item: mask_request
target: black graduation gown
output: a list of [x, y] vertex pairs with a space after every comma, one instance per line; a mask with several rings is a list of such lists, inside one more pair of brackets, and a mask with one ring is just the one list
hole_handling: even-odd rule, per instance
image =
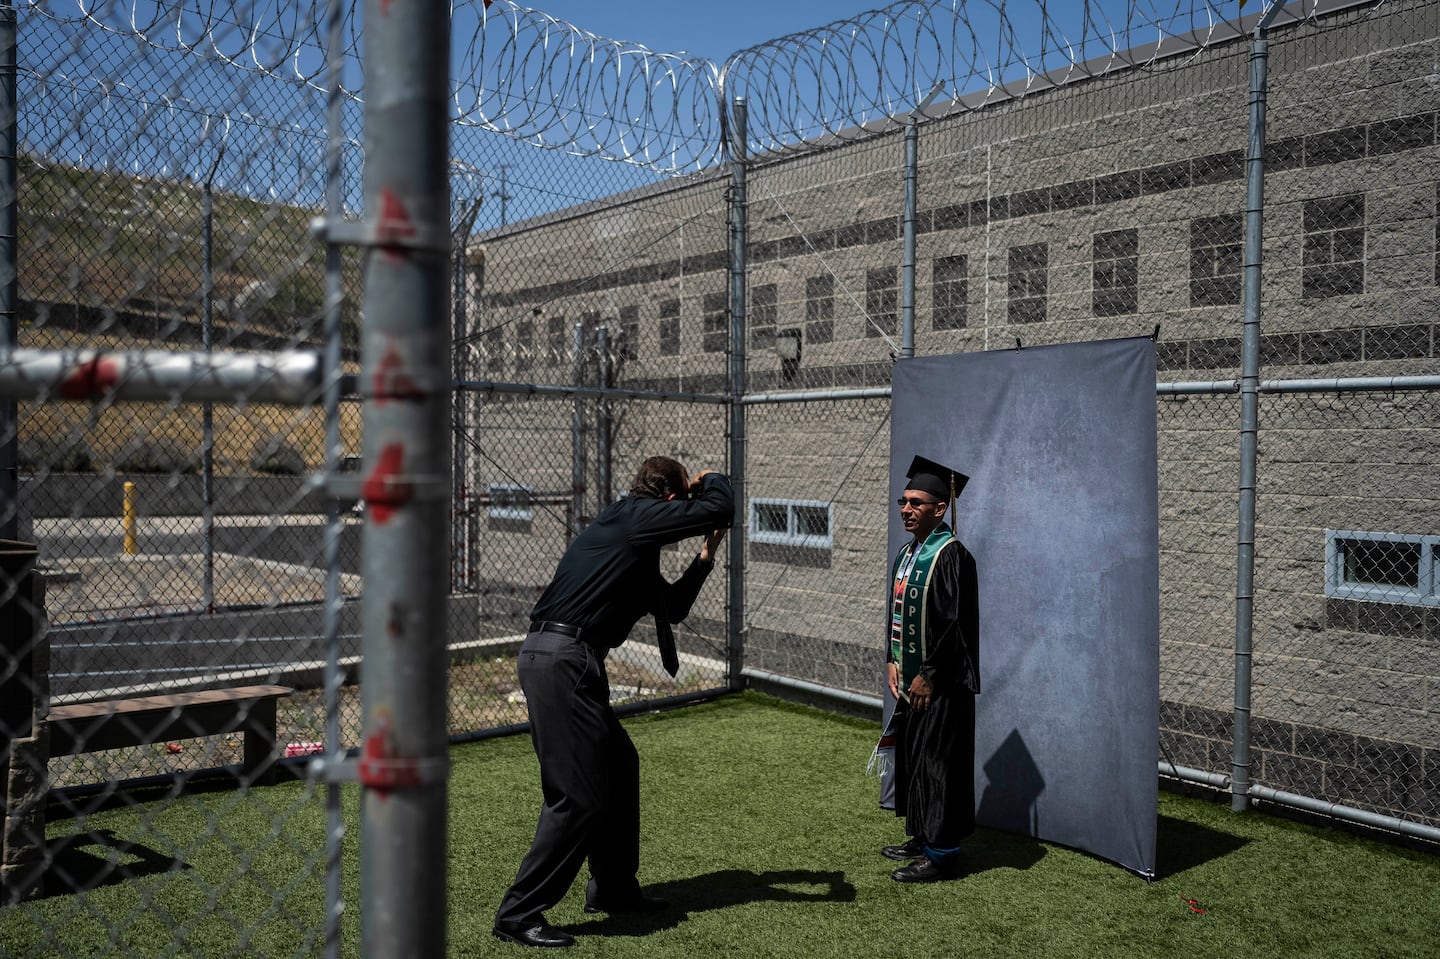
[[977, 581], [974, 557], [957, 539], [937, 555], [926, 595], [928, 635], [926, 657], [919, 672], [930, 681], [933, 691], [930, 707], [922, 712], [913, 711], [903, 699], [896, 706], [895, 813], [906, 819], [906, 832], [937, 848], [953, 848], [975, 829], [974, 755], [975, 695], [980, 692]]

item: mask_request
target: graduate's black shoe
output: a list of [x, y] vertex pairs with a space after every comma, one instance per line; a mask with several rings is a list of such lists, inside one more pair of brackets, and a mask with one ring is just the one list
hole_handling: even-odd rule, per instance
[[494, 936], [502, 940], [532, 947], [562, 948], [573, 946], [576, 941], [574, 937], [548, 924], [542, 917], [528, 922], [497, 921], [492, 930]]
[[584, 912], [589, 914], [608, 913], [633, 913], [661, 911], [669, 907], [669, 902], [665, 899], [640, 893], [633, 897], [615, 902], [605, 900], [587, 901], [584, 907]]
[[883, 856], [893, 860], [908, 862], [924, 856], [924, 844], [920, 839], [913, 837], [902, 844], [885, 846], [881, 851]]
[[953, 878], [955, 874], [953, 870], [944, 869], [925, 857], [920, 857], [910, 864], [892, 872], [891, 878], [897, 882], [916, 883], [928, 883]]

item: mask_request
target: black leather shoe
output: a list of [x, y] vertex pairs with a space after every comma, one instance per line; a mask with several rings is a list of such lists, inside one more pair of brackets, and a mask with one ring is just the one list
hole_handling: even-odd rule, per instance
[[883, 856], [892, 860], [908, 862], [924, 856], [924, 844], [919, 838], [913, 837], [902, 844], [883, 847], [881, 851]]
[[663, 898], [646, 895], [642, 893], [634, 897], [617, 902], [608, 902], [604, 900], [593, 902], [587, 901], [584, 907], [584, 912], [589, 914], [608, 913], [628, 913], [651, 912], [659, 911], [668, 908], [669, 902]]
[[921, 857], [907, 866], [899, 868], [892, 873], [891, 878], [897, 882], [918, 883], [927, 883], [951, 878], [955, 875], [952, 870], [943, 869], [927, 858]]
[[492, 930], [494, 936], [502, 940], [532, 947], [565, 948], [575, 945], [576, 941], [574, 937], [550, 925], [541, 918], [530, 922], [497, 921]]

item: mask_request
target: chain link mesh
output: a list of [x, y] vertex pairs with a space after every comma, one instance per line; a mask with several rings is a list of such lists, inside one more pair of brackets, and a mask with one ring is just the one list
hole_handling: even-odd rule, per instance
[[1440, 745], [1426, 692], [1433, 684], [1435, 639], [1440, 638], [1440, 598], [1436, 592], [1440, 546], [1434, 525], [1440, 493], [1430, 451], [1439, 393], [1283, 394], [1263, 397], [1256, 544], [1257, 559], [1253, 720], [1254, 779], [1278, 789], [1420, 822], [1435, 822], [1440, 811], [1433, 785], [1433, 758]]

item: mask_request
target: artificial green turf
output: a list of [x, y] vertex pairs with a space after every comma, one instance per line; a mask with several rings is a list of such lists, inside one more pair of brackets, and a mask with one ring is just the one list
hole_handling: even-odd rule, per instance
[[[548, 915], [549, 920], [581, 937], [575, 956], [939, 956], [1430, 957], [1440, 941], [1440, 856], [1254, 812], [1235, 814], [1226, 805], [1161, 793], [1156, 882], [1079, 852], [982, 829], [968, 845], [968, 874], [956, 881], [920, 886], [896, 884], [878, 848], [903, 837], [895, 817], [876, 808], [877, 781], [863, 774], [877, 726], [747, 694], [626, 722], [642, 760], [642, 883], [673, 904], [665, 911], [641, 917], [588, 916], [582, 912], [582, 881]], [[110, 840], [67, 853], [70, 872], [93, 873], [97, 857], [127, 864], [132, 875], [82, 894], [64, 893], [0, 911], [0, 956], [318, 956], [323, 897], [321, 793], [294, 782], [241, 794], [189, 796], [52, 824], [52, 838], [88, 828]], [[449, 955], [466, 957], [530, 955], [490, 935], [494, 911], [531, 838], [539, 805], [538, 769], [527, 738], [518, 736], [455, 747], [450, 788]], [[359, 955], [356, 801], [347, 793], [345, 954]]]

